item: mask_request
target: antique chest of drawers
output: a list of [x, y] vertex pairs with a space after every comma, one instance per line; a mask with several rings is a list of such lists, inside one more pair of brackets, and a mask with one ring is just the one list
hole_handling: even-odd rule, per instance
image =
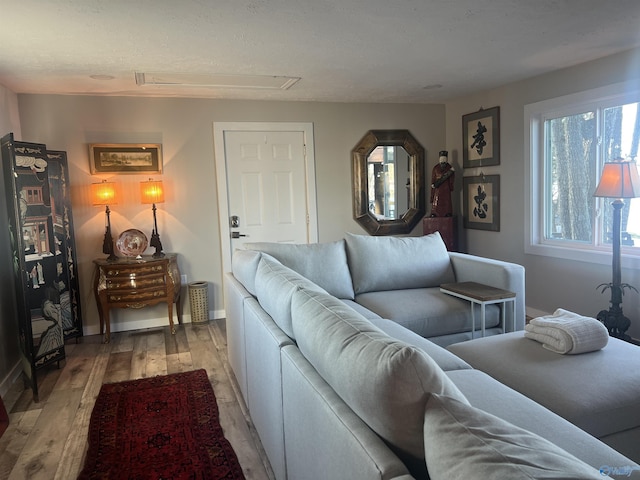
[[175, 335], [175, 328], [173, 320], [173, 304], [176, 304], [178, 323], [182, 323], [180, 304], [181, 280], [179, 269], [177, 263], [177, 254], [167, 253], [164, 257], [156, 258], [151, 256], [120, 258], [116, 260], [99, 259], [93, 260], [96, 267], [94, 289], [100, 322], [100, 333], [104, 335], [104, 342], [108, 343], [110, 339], [110, 317], [109, 313], [111, 308], [142, 308], [162, 302], [166, 302], [168, 307], [168, 314], [171, 333]]

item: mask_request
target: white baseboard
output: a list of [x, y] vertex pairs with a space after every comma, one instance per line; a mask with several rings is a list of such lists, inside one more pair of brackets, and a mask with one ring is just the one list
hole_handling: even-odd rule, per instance
[[[119, 323], [112, 320], [110, 326], [112, 333], [118, 332], [138, 330], [160, 327], [164, 327], [168, 325], [168, 320], [166, 316], [152, 319], [138, 320], [128, 320], [124, 323]], [[212, 320], [225, 318], [225, 310], [218, 310], [216, 311], [209, 311], [209, 319]], [[100, 334], [98, 325], [88, 327], [84, 327], [83, 332], [84, 336]], [[182, 317], [183, 323], [191, 323], [191, 314], [183, 314]], [[174, 324], [178, 324], [177, 323], [174, 317]]]

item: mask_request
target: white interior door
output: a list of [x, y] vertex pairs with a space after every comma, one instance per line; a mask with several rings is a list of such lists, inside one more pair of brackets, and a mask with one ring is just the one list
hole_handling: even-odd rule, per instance
[[216, 124], [214, 129], [220, 212], [220, 226], [223, 250], [223, 264], [225, 271], [230, 271], [232, 251], [246, 242], [266, 241], [273, 242], [306, 243], [317, 241], [317, 221], [315, 197], [315, 183], [311, 124], [244, 124]]

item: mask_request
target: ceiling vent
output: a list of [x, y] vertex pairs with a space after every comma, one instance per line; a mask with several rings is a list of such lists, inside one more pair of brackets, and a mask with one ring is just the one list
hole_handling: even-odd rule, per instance
[[136, 84], [139, 86], [172, 86], [226, 88], [255, 89], [287, 90], [301, 79], [299, 77], [276, 76], [260, 75], [234, 75], [216, 74], [212, 75], [194, 74], [164, 73], [139, 73], [135, 72]]

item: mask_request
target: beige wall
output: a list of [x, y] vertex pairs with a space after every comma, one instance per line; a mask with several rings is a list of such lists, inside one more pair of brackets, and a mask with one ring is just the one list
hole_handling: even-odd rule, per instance
[[[82, 286], [82, 300], [85, 334], [98, 333], [97, 311], [91, 291], [92, 259], [103, 256], [101, 252], [104, 229], [104, 210], [90, 205], [89, 194], [90, 184], [103, 178], [89, 175], [88, 143], [162, 143], [164, 156], [164, 180], [168, 194], [166, 202], [158, 206], [158, 227], [165, 251], [180, 253], [179, 266], [189, 281], [208, 281], [210, 307], [217, 317], [223, 315], [221, 245], [219, 232], [213, 133], [213, 122], [312, 122], [314, 129], [319, 241], [330, 241], [342, 238], [345, 232], [365, 233], [352, 217], [350, 151], [368, 129], [409, 129], [426, 150], [428, 171], [437, 161], [437, 153], [445, 144], [445, 105], [407, 105], [222, 101], [216, 100], [37, 95], [19, 95], [22, 140], [44, 143], [51, 149], [64, 150], [68, 153], [77, 248]], [[110, 178], [120, 185], [123, 200], [110, 208], [114, 238], [127, 228], [140, 228], [150, 237], [153, 217], [149, 206], [139, 204], [138, 182], [149, 176], [119, 175]], [[122, 329], [137, 328], [155, 323], [166, 324], [166, 310], [164, 305], [139, 311], [114, 310], [111, 323]], [[184, 311], [189, 312], [186, 288], [183, 292]]]
[[[640, 50], [635, 50], [496, 89], [448, 102], [446, 106], [447, 145], [453, 152], [453, 158], [461, 165], [462, 125], [461, 116], [476, 111], [481, 107], [488, 108], [499, 105], [501, 109], [501, 165], [483, 168], [485, 174], [499, 174], [501, 178], [501, 231], [495, 232], [462, 229], [462, 242], [470, 253], [512, 261], [524, 265], [526, 269], [526, 304], [530, 308], [545, 312], [551, 312], [560, 307], [591, 316], [609, 307], [610, 293], [600, 294], [596, 288], [599, 284], [611, 281], [611, 266], [524, 254], [525, 186], [529, 179], [526, 172], [524, 158], [525, 147], [524, 140], [524, 105], [623, 81], [640, 81]], [[623, 298], [623, 310], [632, 323], [629, 333], [640, 339], [640, 294], [629, 292]], [[626, 268], [623, 261], [623, 281], [631, 284], [640, 289], [640, 271]], [[464, 175], [478, 175], [481, 169], [466, 169]], [[461, 192], [462, 181], [459, 174], [457, 191]]]
[[[444, 105], [390, 105], [225, 101], [193, 99], [155, 99], [78, 96], [22, 95], [18, 97], [22, 135], [17, 139], [46, 143], [50, 148], [66, 150], [69, 154], [73, 204], [81, 274], [85, 333], [97, 332], [97, 313], [91, 291], [92, 259], [101, 256], [104, 215], [101, 209], [88, 205], [89, 184], [100, 179], [89, 174], [87, 144], [94, 142], [159, 142], [163, 144], [165, 160], [164, 180], [169, 190], [167, 202], [158, 207], [159, 230], [166, 250], [180, 252], [180, 267], [190, 280], [204, 280], [210, 283], [210, 306], [219, 315], [223, 310], [221, 289], [222, 278], [212, 126], [214, 121], [310, 122], [314, 124], [319, 236], [321, 242], [341, 238], [344, 232], [365, 233], [351, 218], [349, 151], [368, 129], [405, 128], [410, 130], [427, 150], [427, 173], [435, 163], [439, 149], [449, 149], [451, 160], [457, 168], [457, 192], [461, 192], [462, 176], [479, 174], [479, 169], [463, 170], [461, 166], [461, 115], [497, 105], [501, 106], [501, 166], [484, 168], [484, 173], [501, 175], [501, 232], [460, 229], [463, 248], [471, 253], [522, 263], [527, 269], [527, 306], [534, 311], [549, 312], [560, 306], [591, 316], [608, 307], [609, 296], [596, 291], [597, 284], [610, 281], [611, 272], [608, 266], [524, 254], [524, 187], [527, 180], [524, 163], [524, 105], [640, 76], [640, 49], [449, 102]], [[137, 201], [137, 183], [147, 177], [135, 176], [117, 176], [125, 200], [113, 208], [113, 227], [115, 235], [128, 228], [140, 228], [149, 234], [151, 227], [151, 211]], [[145, 311], [116, 312], [113, 319], [118, 328], [135, 328], [137, 319], [164, 321], [164, 307]], [[640, 338], [640, 295], [629, 291], [624, 298], [624, 311], [632, 320], [631, 334]], [[623, 280], [640, 288], [640, 272], [623, 267]], [[0, 108], [0, 119], [9, 115]]]
[[[15, 368], [19, 359], [18, 326], [15, 316], [15, 293], [13, 281], [12, 255], [8, 235], [0, 235], [0, 278], [2, 288], [0, 288], [0, 395], [4, 395], [20, 370]], [[10, 132], [20, 133], [17, 96], [12, 92], [0, 85], [0, 137]], [[8, 223], [7, 211], [4, 207], [5, 203], [5, 196], [3, 176], [0, 168], [0, 213], [0, 224], [4, 229]]]

